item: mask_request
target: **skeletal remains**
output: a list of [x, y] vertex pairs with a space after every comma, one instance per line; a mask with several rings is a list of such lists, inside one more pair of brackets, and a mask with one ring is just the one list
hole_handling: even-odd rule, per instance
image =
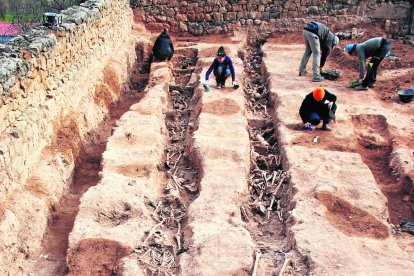
[[[285, 210], [282, 200], [287, 197], [288, 173], [282, 170], [282, 163], [281, 156], [278, 152], [272, 115], [268, 112], [268, 108], [272, 106], [267, 78], [263, 77], [262, 64], [262, 58], [263, 52], [257, 48], [248, 48], [245, 57], [245, 69], [247, 70], [249, 77], [245, 79], [244, 91], [251, 112], [256, 115], [256, 119], [249, 124], [249, 134], [251, 146], [250, 156], [251, 164], [250, 176], [248, 180], [250, 196], [250, 202], [240, 207], [241, 214], [244, 220], [256, 222], [260, 225], [268, 225], [274, 219], [284, 223], [284, 218]], [[261, 258], [271, 258], [268, 251], [264, 248], [257, 248], [255, 251], [253, 271], [251, 275], [254, 276], [258, 274], [259, 264]], [[276, 248], [269, 248], [273, 253], [282, 252], [285, 258], [281, 264], [276, 268], [280, 269], [277, 275], [282, 276], [290, 262], [290, 257], [285, 253]], [[276, 215], [272, 217], [272, 212]]]
[[[172, 105], [172, 109], [166, 114], [166, 127], [168, 131], [168, 143], [166, 147], [166, 152], [164, 166], [168, 180], [164, 195], [158, 203], [150, 202], [150, 206], [154, 209], [151, 215], [156, 223], [152, 228], [147, 231], [144, 240], [133, 250], [138, 256], [138, 262], [145, 268], [148, 275], [176, 275], [179, 269], [175, 259], [177, 255], [181, 254], [188, 251], [183, 242], [182, 221], [186, 214], [187, 209], [181, 197], [179, 192], [185, 189], [192, 194], [198, 192], [198, 173], [193, 165], [191, 165], [190, 160], [185, 151], [188, 142], [186, 140], [191, 113], [189, 106], [193, 90], [187, 87], [170, 86], [170, 97]], [[186, 69], [189, 65], [192, 59], [187, 58], [179, 58], [179, 65], [182, 69]], [[182, 74], [178, 76], [182, 78]]]

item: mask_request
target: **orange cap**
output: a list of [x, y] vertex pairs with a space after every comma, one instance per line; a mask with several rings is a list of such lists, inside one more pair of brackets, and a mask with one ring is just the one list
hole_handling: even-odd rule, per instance
[[316, 87], [313, 92], [313, 96], [316, 101], [319, 101], [323, 99], [325, 95], [325, 91], [323, 87]]

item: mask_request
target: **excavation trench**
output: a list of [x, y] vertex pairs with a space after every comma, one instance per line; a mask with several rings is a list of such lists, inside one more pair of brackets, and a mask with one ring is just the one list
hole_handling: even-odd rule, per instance
[[355, 127], [355, 131], [358, 142], [358, 146], [357, 151], [361, 156], [364, 162], [369, 168], [380, 188], [388, 200], [387, 205], [391, 223], [398, 226], [403, 220], [414, 221], [414, 216], [411, 208], [412, 202], [412, 195], [410, 195], [410, 189], [406, 189], [403, 182], [398, 180], [394, 172], [395, 168], [390, 167], [390, 156], [392, 152], [392, 146], [391, 135], [389, 131], [387, 122], [385, 117], [381, 115], [357, 115], [353, 116], [352, 121]]
[[200, 175], [197, 158], [191, 151], [193, 140], [192, 136], [196, 127], [199, 111], [198, 96], [194, 95], [195, 87], [198, 83], [197, 76], [201, 68], [197, 64], [197, 49], [185, 48], [177, 49], [171, 62], [175, 84], [169, 84], [168, 92], [168, 106], [165, 115], [165, 125], [167, 132], [164, 163], [159, 165], [165, 174], [167, 182], [158, 201], [149, 203], [152, 208], [152, 217], [155, 223], [145, 236], [142, 243], [134, 249], [141, 268], [146, 275], [179, 275], [181, 270], [179, 264], [180, 255], [188, 252], [191, 233], [186, 227], [188, 222], [187, 213], [188, 206], [196, 199], [199, 193], [199, 183]]
[[248, 128], [251, 145], [251, 165], [248, 185], [249, 185], [250, 200], [241, 206], [242, 216], [257, 247], [252, 268], [254, 275], [281, 275], [285, 273], [297, 275], [308, 275], [310, 270], [308, 259], [296, 250], [295, 242], [288, 228], [290, 211], [294, 208], [294, 203], [291, 201], [294, 193], [287, 174], [282, 165], [282, 157], [280, 152], [275, 130], [275, 100], [268, 86], [268, 77], [262, 61], [263, 54], [260, 44], [255, 47], [249, 46], [243, 54], [245, 73], [244, 91], [248, 107]]
[[[97, 87], [97, 92], [94, 99], [97, 104], [106, 106], [107, 113], [104, 120], [95, 130], [89, 132], [82, 141], [76, 121], [66, 117], [57, 132], [55, 140], [46, 152], [61, 151], [64, 155], [71, 151], [75, 158], [73, 173], [69, 179], [61, 179], [69, 182], [67, 190], [58, 203], [51, 206], [51, 212], [43, 239], [39, 258], [31, 260], [31, 264], [26, 270], [37, 275], [66, 275], [68, 271], [66, 260], [68, 247], [68, 237], [73, 228], [76, 215], [78, 214], [81, 197], [89, 188], [96, 185], [100, 180], [102, 154], [105, 149], [107, 140], [111, 135], [117, 120], [134, 104], [138, 102], [145, 94], [144, 89], [148, 80], [148, 55], [144, 45], [140, 44], [135, 47], [137, 61], [129, 75], [127, 86], [120, 91], [111, 91], [119, 94], [119, 98], [114, 100], [110, 90]], [[33, 177], [27, 184], [28, 189], [35, 192], [37, 183]], [[111, 79], [114, 75], [108, 69], [109, 75], [103, 78]]]

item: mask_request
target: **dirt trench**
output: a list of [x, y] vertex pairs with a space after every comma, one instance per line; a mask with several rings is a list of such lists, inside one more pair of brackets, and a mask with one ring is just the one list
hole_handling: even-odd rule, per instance
[[[122, 88], [108, 89], [105, 85], [118, 83], [113, 78], [117, 75], [110, 66], [106, 67], [104, 74], [107, 84], [103, 85], [97, 86], [94, 100], [97, 105], [107, 108], [105, 119], [95, 130], [88, 132], [87, 137], [81, 139], [76, 121], [68, 116], [62, 125], [57, 126], [57, 132], [55, 140], [46, 152], [52, 152], [56, 151], [69, 154], [66, 159], [70, 161], [71, 155], [75, 156], [73, 172], [69, 180], [69, 187], [58, 203], [52, 205], [47, 227], [40, 250], [41, 254], [33, 257], [29, 260], [29, 265], [23, 269], [30, 275], [66, 275], [68, 271], [67, 263], [68, 237], [73, 227], [82, 195], [91, 187], [96, 185], [100, 180], [102, 154], [105, 150], [107, 140], [111, 135], [117, 120], [134, 104], [138, 102], [145, 95], [144, 89], [148, 80], [149, 70], [149, 54], [144, 44], [136, 44], [136, 57], [135, 66], [129, 74], [128, 87]], [[30, 179], [27, 185], [28, 189], [36, 193], [38, 183]], [[119, 98], [114, 102], [112, 92], [121, 89]]]
[[[50, 151], [61, 150], [64, 162], [71, 161], [70, 149], [76, 158], [74, 174], [67, 176], [73, 183], [58, 204], [54, 204], [40, 255], [35, 257], [26, 271], [31, 275], [186, 275], [208, 273], [222, 269], [221, 274], [260, 275], [310, 275], [316, 264], [306, 253], [325, 253], [311, 240], [321, 234], [311, 231], [315, 228], [327, 237], [333, 234], [345, 241], [365, 238], [390, 241], [388, 225], [384, 224], [386, 212], [378, 213], [369, 206], [357, 207], [355, 203], [364, 195], [371, 196], [362, 188], [342, 191], [339, 186], [332, 192], [335, 183], [312, 186], [305, 196], [301, 194], [301, 203], [317, 201], [323, 205], [308, 205], [304, 216], [296, 221], [292, 214], [297, 203], [292, 199], [298, 191], [294, 188], [282, 152], [285, 145], [279, 145], [277, 126], [286, 123], [277, 121], [275, 114], [285, 99], [299, 102], [303, 95], [283, 95], [284, 99], [276, 99], [269, 86], [270, 77], [263, 63], [262, 40], [255, 46], [247, 46], [237, 52], [243, 62], [241, 88], [234, 90], [230, 87], [207, 94], [201, 88], [200, 79], [204, 64], [200, 59], [213, 56], [219, 44], [229, 41], [211, 38], [209, 47], [199, 51], [201, 41], [183, 43], [169, 63], [149, 64], [143, 48], [136, 48], [139, 65], [130, 77], [129, 94], [123, 94], [117, 103], [110, 105], [112, 98], [106, 85], [97, 86], [95, 103], [109, 109], [109, 115], [96, 131], [89, 132], [84, 145], [75, 119], [67, 117], [62, 124], [56, 126], [57, 134]], [[320, 143], [313, 143], [312, 134], [300, 132], [296, 119], [288, 121], [286, 132], [294, 130], [293, 148], [301, 146], [315, 147], [307, 152], [309, 156], [332, 161], [342, 154], [351, 153], [347, 163], [367, 165], [388, 200], [388, 210], [391, 222], [397, 224], [404, 218], [412, 219], [412, 201], [390, 167], [393, 142], [392, 134], [384, 115], [352, 115], [349, 122], [338, 121], [342, 129], [337, 132], [320, 134]], [[108, 138], [121, 149], [127, 145], [134, 145], [138, 155], [146, 155], [139, 148], [145, 144], [153, 144], [163, 151], [155, 169], [147, 164], [130, 164], [127, 156], [103, 156]], [[161, 113], [163, 126], [158, 129], [165, 139], [157, 139], [155, 135], [142, 138], [136, 134], [152, 126], [152, 119], [141, 121], [128, 114], [127, 110], [147, 115]], [[160, 111], [152, 98], [139, 102], [168, 72], [172, 74], [174, 83], [166, 83], [167, 98], [159, 100], [166, 108]], [[308, 157], [303, 157], [303, 149], [297, 149], [298, 172], [303, 173], [298, 180], [313, 184], [311, 177], [320, 168], [309, 163]], [[248, 138], [248, 169], [246, 181], [229, 188], [226, 182], [240, 182], [238, 177], [243, 176], [243, 155], [233, 149], [246, 146], [235, 140], [242, 140], [244, 129]], [[118, 199], [118, 190], [104, 189], [105, 198], [86, 193], [98, 186], [117, 186], [122, 181], [130, 188], [124, 198]], [[304, 84], [290, 75], [280, 76], [272, 72], [284, 82], [282, 89], [288, 90]], [[329, 260], [328, 271], [339, 270], [342, 266], [331, 247], [325, 252]], [[75, 220], [85, 220], [84, 214], [77, 219], [80, 204], [89, 200], [96, 206], [84, 204], [84, 213], [89, 216], [86, 224], [74, 230]], [[300, 252], [297, 247], [292, 225], [307, 232]], [[115, 132], [125, 121], [134, 122], [142, 128]], [[30, 180], [27, 187], [36, 194], [42, 194], [35, 179]], [[117, 182], [107, 183], [101, 179], [103, 174], [117, 174]], [[372, 252], [363, 244], [354, 255], [370, 256]], [[157, 184], [152, 186], [141, 179], [154, 174]], [[224, 48], [235, 58], [235, 44]], [[209, 132], [207, 136], [199, 129], [200, 119]], [[239, 122], [242, 127], [224, 125], [223, 121]], [[332, 151], [332, 158], [317, 154], [325, 150]], [[329, 224], [324, 224], [313, 217], [328, 217]], [[296, 45], [280, 54], [290, 59], [289, 51], [294, 51]], [[160, 71], [149, 80], [149, 68]], [[218, 192], [201, 196], [204, 188]], [[350, 260], [340, 260], [349, 268], [354, 265]], [[245, 101], [232, 98], [236, 94], [243, 94]], [[71, 231], [75, 232], [68, 255]], [[109, 67], [106, 78], [111, 79], [113, 75]], [[88, 228], [92, 233], [81, 232], [81, 227]], [[363, 163], [352, 156], [357, 153]], [[128, 200], [136, 195], [138, 202]], [[133, 107], [139, 103], [147, 107]], [[222, 171], [228, 178], [220, 178]], [[246, 118], [246, 129], [241, 121]], [[222, 219], [224, 224], [214, 224]], [[349, 131], [353, 139], [346, 137]]]
[[403, 220], [413, 221], [414, 217], [411, 201], [410, 189], [406, 190], [403, 182], [399, 181], [398, 177], [395, 173], [395, 168], [392, 168], [390, 164], [391, 160], [390, 156], [393, 149], [392, 137], [385, 117], [381, 115], [357, 115], [352, 118], [358, 142], [357, 152], [359, 152], [365, 163], [369, 168], [380, 188], [388, 200], [387, 205], [391, 223], [398, 226]]
[[[227, 245], [221, 242], [228, 238], [229, 243], [241, 241], [238, 235], [234, 241], [231, 230], [223, 237], [222, 229], [203, 228], [207, 222], [202, 217], [230, 215], [227, 220], [253, 242], [247, 246], [249, 254], [238, 271], [240, 275], [309, 275], [313, 266], [312, 260], [297, 249], [294, 235], [289, 227], [298, 223], [290, 216], [297, 203], [291, 200], [296, 192], [284, 163], [276, 130], [279, 123], [276, 119], [277, 101], [268, 84], [269, 76], [263, 62], [262, 45], [249, 46], [237, 52], [243, 63], [242, 87], [234, 92], [230, 87], [207, 95], [201, 88], [199, 77], [204, 65], [199, 59], [198, 43], [187, 43], [186, 47], [178, 47], [171, 62], [142, 66], [131, 79], [131, 91], [146, 91], [153, 88], [166, 70], [171, 72], [175, 82], [167, 85], [166, 109], [162, 111], [165, 136], [162, 161], [157, 164], [156, 173], [160, 173], [156, 187], [146, 187], [153, 193], [140, 195], [140, 204], [135, 206], [125, 199], [107, 210], [105, 206], [97, 209], [92, 220], [103, 225], [104, 234], [111, 237], [109, 228], [123, 227], [135, 218], [146, 222], [138, 225], [124, 244], [122, 236], [115, 239], [88, 236], [75, 242], [69, 256], [70, 275], [94, 274], [108, 275], [191, 275], [200, 267], [199, 257], [213, 248], [202, 248], [203, 238], [194, 229], [201, 229], [210, 241], [222, 247], [205, 259], [213, 263], [201, 263], [205, 273], [211, 265], [212, 272], [216, 262], [231, 269], [239, 264], [221, 258], [226, 255]], [[227, 154], [229, 144], [217, 145], [221, 147], [204, 149], [198, 143], [211, 137], [202, 137], [199, 127], [201, 113], [218, 116], [210, 120], [213, 135], [220, 136], [232, 130], [223, 129], [219, 119], [230, 120], [233, 115], [242, 113], [246, 120], [247, 134], [250, 144], [248, 160], [250, 165], [246, 183], [249, 197], [238, 196], [236, 210], [208, 210], [192, 206], [193, 202], [208, 203], [199, 198], [205, 167], [214, 161], [207, 158], [213, 157], [223, 162], [216, 170], [227, 170], [228, 163], [219, 158]], [[101, 180], [100, 175], [109, 172], [105, 167], [111, 160], [103, 163], [101, 156], [106, 144], [100, 144], [95, 147], [79, 148], [80, 157], [71, 190], [54, 209], [41, 259], [35, 266], [51, 271], [53, 275], [63, 275], [68, 272], [66, 261], [67, 240], [74, 223], [80, 198], [87, 189], [95, 185]], [[360, 147], [352, 150], [360, 153], [376, 179], [385, 177], [374, 172], [387, 170], [388, 160], [383, 165], [373, 162], [390, 153], [389, 133], [379, 116], [356, 116], [351, 120], [356, 130], [370, 126], [373, 132], [379, 132], [379, 143], [370, 143], [363, 133], [357, 132]], [[128, 108], [141, 97], [126, 97], [125, 102], [121, 101], [114, 108], [103, 129], [107, 136], [99, 137], [99, 141], [106, 140], [112, 133], [114, 142], [132, 144], [140, 140], [133, 131], [120, 134], [123, 141], [111, 129], [116, 119], [126, 114], [128, 109], [148, 114], [159, 112], [149, 99], [147, 108]], [[332, 214], [332, 221], [337, 222], [344, 219], [350, 214], [358, 217], [367, 217], [365, 213], [339, 198], [322, 191], [315, 196]], [[147, 183], [130, 179], [145, 177], [154, 173], [150, 166], [122, 164], [123, 160], [113, 160], [116, 173], [125, 176], [133, 194]], [[142, 78], [150, 68], [164, 70], [146, 85]], [[245, 97], [246, 112], [231, 97], [242, 90]], [[341, 225], [343, 233], [351, 235], [358, 224]], [[228, 206], [220, 205], [219, 192], [216, 198], [207, 198], [211, 203], [217, 201], [217, 209]], [[388, 232], [385, 226], [380, 229], [380, 239], [388, 238]], [[221, 190], [220, 178], [214, 178], [210, 184]], [[231, 158], [242, 164], [243, 159], [233, 152]], [[240, 174], [230, 166], [227, 174]], [[148, 144], [157, 143], [155, 139], [143, 141]], [[396, 215], [410, 210], [395, 210]], [[125, 121], [131, 121], [136, 118], [126, 116]], [[399, 193], [394, 202], [402, 201]], [[92, 133], [90, 137], [99, 136], [102, 133]], [[347, 151], [338, 143], [339, 151]], [[372, 221], [369, 216], [367, 224], [372, 225]], [[388, 178], [390, 186], [394, 179]], [[148, 122], [137, 122], [145, 126]], [[214, 93], [220, 93], [220, 100]], [[393, 212], [390, 208], [392, 221]], [[339, 212], [341, 216], [334, 216]]]
[[174, 56], [170, 62], [175, 83], [168, 85], [168, 105], [165, 114], [165, 125], [167, 132], [164, 161], [160, 166], [160, 170], [165, 172], [166, 183], [162, 184], [163, 189], [157, 202], [150, 202], [154, 224], [149, 232], [143, 238], [141, 243], [135, 247], [133, 259], [136, 259], [145, 275], [181, 275], [180, 260], [180, 255], [186, 253], [190, 247], [191, 231], [186, 230], [187, 220], [187, 208], [196, 199], [199, 192], [200, 165], [196, 155], [192, 151], [192, 135], [197, 126], [197, 117], [199, 110], [198, 99], [200, 95], [195, 92], [195, 86], [199, 81], [194, 78], [200, 69], [197, 56], [198, 50], [194, 48], [181, 48], [176, 50]]
[[263, 53], [261, 49], [263, 41], [249, 47], [241, 54], [243, 58], [245, 74], [244, 87], [243, 87], [248, 107], [248, 130], [251, 143], [251, 166], [248, 184], [249, 186], [250, 200], [241, 206], [242, 215], [249, 231], [257, 245], [255, 252], [255, 263], [253, 269], [257, 275], [281, 275], [285, 273], [295, 275], [309, 275], [310, 265], [308, 258], [297, 251], [294, 238], [289, 230], [289, 221], [290, 213], [294, 207], [292, 200], [294, 191], [291, 185], [288, 173], [283, 168], [282, 155], [279, 150], [279, 146], [276, 134], [275, 104], [275, 99], [269, 88], [267, 71], [262, 61]]

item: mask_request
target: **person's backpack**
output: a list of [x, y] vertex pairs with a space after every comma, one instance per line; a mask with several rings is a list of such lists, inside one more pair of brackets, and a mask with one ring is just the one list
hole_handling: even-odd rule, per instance
[[318, 25], [314, 22], [311, 22], [307, 23], [307, 26], [308, 28], [317, 32], [318, 30]]

